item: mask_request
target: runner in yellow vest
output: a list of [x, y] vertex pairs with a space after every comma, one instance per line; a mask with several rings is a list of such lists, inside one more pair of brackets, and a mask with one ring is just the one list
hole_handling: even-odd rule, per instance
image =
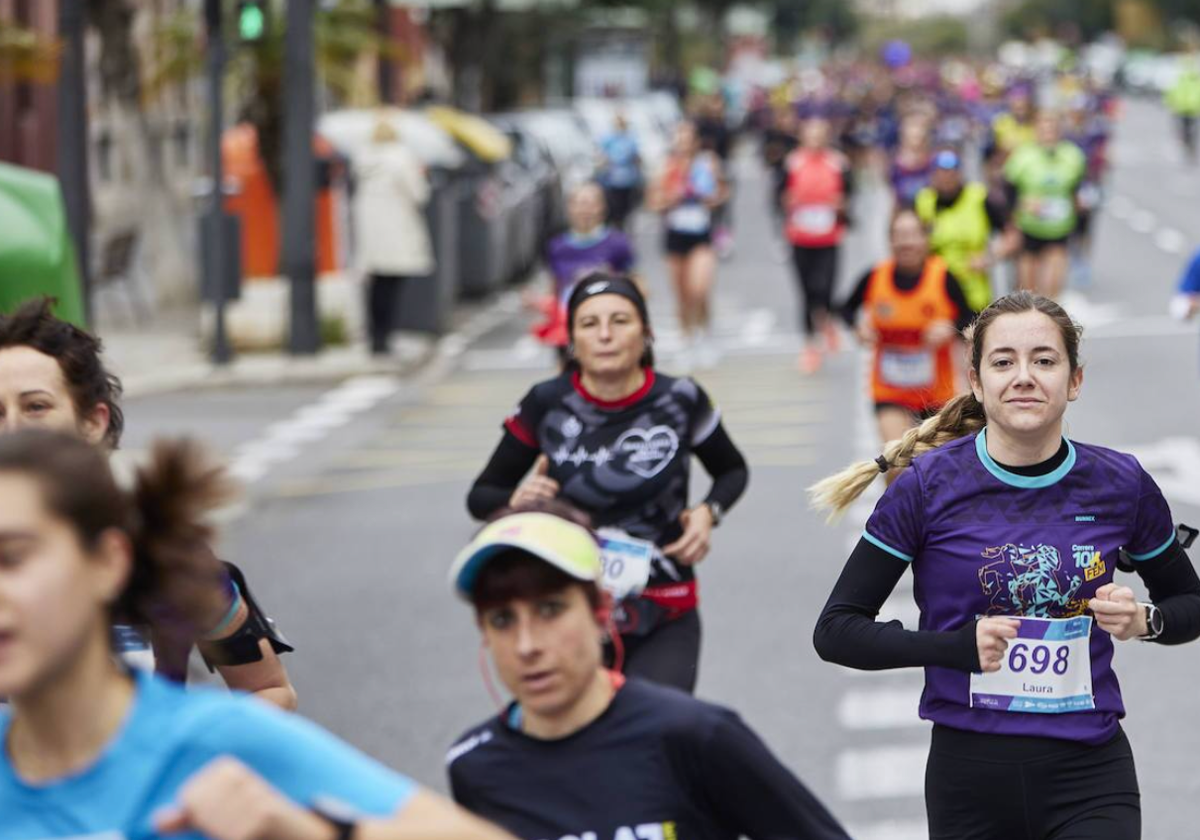
[[1078, 225], [1078, 191], [1086, 173], [1086, 157], [1076, 145], [1062, 138], [1060, 114], [1046, 110], [1036, 120], [1037, 142], [1017, 148], [1006, 162], [1004, 172], [1008, 186], [1010, 206], [1014, 207], [1014, 223], [1022, 235], [1021, 253], [1018, 262], [1018, 284], [1020, 289], [1032, 291], [1054, 299], [1062, 291], [1068, 268], [1067, 241]]
[[1197, 163], [1196, 126], [1197, 119], [1200, 115], [1200, 62], [1194, 54], [1181, 60], [1180, 75], [1164, 95], [1165, 103], [1178, 120], [1181, 140], [1190, 163]]
[[1007, 258], [1015, 249], [1007, 241], [991, 246], [992, 235], [1003, 231], [1008, 223], [1008, 213], [1002, 202], [990, 200], [987, 188], [982, 183], [964, 183], [961, 170], [961, 156], [953, 150], [943, 149], [935, 155], [931, 184], [916, 195], [915, 208], [920, 219], [931, 229], [930, 244], [932, 252], [942, 257], [962, 287], [968, 306], [978, 313], [994, 299], [988, 272], [996, 260]]

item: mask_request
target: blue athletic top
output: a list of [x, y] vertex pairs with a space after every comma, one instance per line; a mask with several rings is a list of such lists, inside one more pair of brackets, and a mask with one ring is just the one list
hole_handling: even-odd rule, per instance
[[[0, 751], [0, 840], [40, 840], [53, 837], [103, 837], [107, 840], [157, 840], [153, 815], [173, 801], [176, 794], [191, 776], [218, 756], [232, 756], [266, 779], [274, 788], [305, 808], [321, 802], [366, 816], [382, 817], [397, 814], [417, 788], [413, 782], [371, 759], [305, 719], [276, 709], [256, 699], [211, 689], [186, 689], [141, 671], [136, 676], [136, 697], [120, 730], [91, 766], [70, 776], [33, 785], [17, 777], [5, 750]], [[6, 743], [11, 714], [0, 712], [0, 744]], [[197, 834], [174, 835], [181, 840], [204, 840]]]

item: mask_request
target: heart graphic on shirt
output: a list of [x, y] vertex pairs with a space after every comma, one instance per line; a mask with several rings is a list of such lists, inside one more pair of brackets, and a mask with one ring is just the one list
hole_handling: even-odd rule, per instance
[[628, 430], [617, 439], [614, 448], [619, 454], [627, 454], [626, 465], [630, 471], [646, 479], [653, 478], [669, 464], [678, 450], [679, 440], [675, 430], [668, 426], [659, 425], [646, 430], [635, 428]]

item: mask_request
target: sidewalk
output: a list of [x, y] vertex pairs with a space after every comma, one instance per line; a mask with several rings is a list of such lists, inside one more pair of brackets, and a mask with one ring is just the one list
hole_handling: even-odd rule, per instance
[[482, 301], [463, 303], [455, 310], [453, 331], [441, 336], [401, 333], [393, 343], [393, 355], [381, 358], [370, 355], [365, 342], [326, 348], [312, 356], [292, 356], [282, 352], [258, 352], [239, 354], [227, 366], [213, 364], [201, 336], [200, 314], [197, 308], [159, 313], [151, 324], [137, 325], [96, 319], [95, 330], [103, 342], [106, 365], [122, 380], [127, 398], [196, 388], [259, 387], [281, 384], [333, 382], [360, 375], [414, 376], [435, 361], [452, 364], [468, 345], [520, 311], [519, 292], [510, 288]]

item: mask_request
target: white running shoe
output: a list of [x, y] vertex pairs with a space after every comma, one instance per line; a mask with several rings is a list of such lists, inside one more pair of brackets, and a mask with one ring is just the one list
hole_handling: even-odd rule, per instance
[[703, 370], [709, 370], [715, 367], [720, 363], [722, 356], [721, 350], [715, 338], [710, 334], [704, 334], [696, 344], [696, 359], [698, 367]]

